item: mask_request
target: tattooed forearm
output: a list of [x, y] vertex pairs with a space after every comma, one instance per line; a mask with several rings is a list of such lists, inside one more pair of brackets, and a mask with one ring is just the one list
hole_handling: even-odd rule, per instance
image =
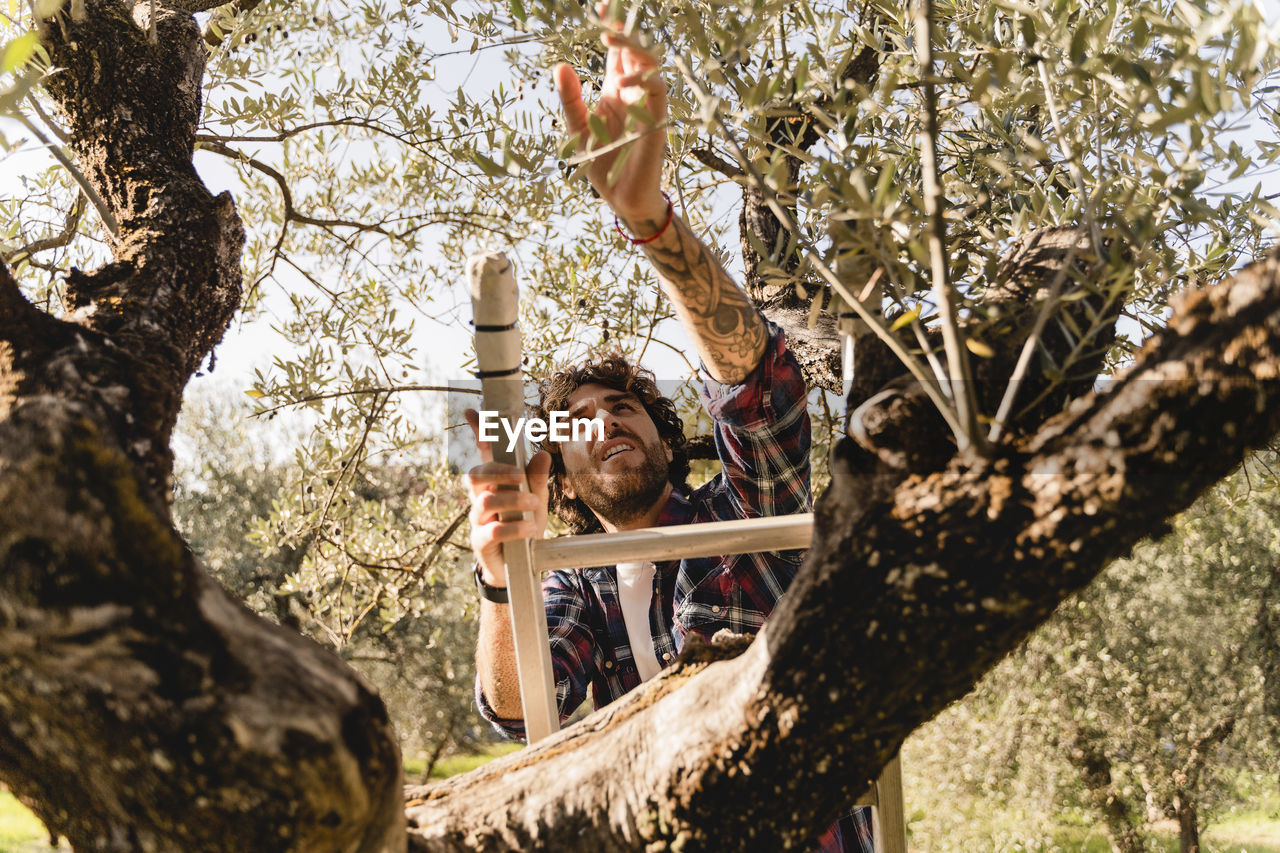
[[[767, 336], [764, 322], [745, 293], [727, 274], [718, 260], [678, 215], [661, 237], [643, 247], [657, 271], [664, 290], [675, 305], [678, 313], [697, 345], [703, 361], [716, 380], [731, 384], [741, 382], [756, 366], [764, 352]], [[637, 234], [657, 233], [664, 222], [629, 222]]]

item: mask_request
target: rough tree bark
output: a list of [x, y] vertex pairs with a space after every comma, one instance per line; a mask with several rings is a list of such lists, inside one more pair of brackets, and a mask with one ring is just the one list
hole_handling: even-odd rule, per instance
[[[1261, 651], [1263, 679], [1263, 716], [1275, 742], [1280, 743], [1280, 564], [1272, 564], [1268, 569], [1268, 579], [1260, 598], [1257, 616], [1257, 642]], [[1276, 774], [1280, 779], [1280, 767]]]
[[[68, 279], [69, 317], [53, 318], [30, 305], [7, 272], [0, 276], [0, 721], [0, 777], [78, 850], [397, 850], [406, 844], [399, 760], [391, 727], [376, 696], [338, 660], [291, 632], [256, 619], [203, 574], [171, 525], [165, 499], [171, 463], [168, 441], [185, 382], [223, 333], [239, 299], [241, 228], [230, 198], [210, 196], [190, 166], [202, 66], [201, 34], [187, 11], [161, 3], [138, 3], [132, 17], [120, 0], [89, 0], [44, 26], [43, 40], [58, 71], [47, 83], [71, 130], [73, 154], [121, 224], [110, 265]], [[835, 453], [833, 485], [820, 504], [814, 546], [794, 587], [763, 633], [741, 655], [722, 661], [715, 647], [690, 649], [684, 666], [545, 743], [445, 785], [411, 790], [412, 845], [418, 850], [772, 850], [809, 841], [875, 775], [911, 730], [962, 694], [1071, 592], [1182, 508], [1280, 427], [1280, 260], [1272, 258], [1219, 287], [1190, 294], [1126, 379], [982, 458], [954, 457], [910, 476], [849, 441]]]
[[[82, 850], [386, 850], [404, 846], [398, 748], [381, 702], [361, 680], [313, 643], [255, 617], [200, 570], [168, 518], [169, 440], [186, 381], [223, 334], [240, 300], [241, 225], [229, 196], [212, 197], [191, 167], [204, 63], [202, 38], [190, 13], [158, 4], [137, 4], [135, 21], [120, 2], [89, 0], [74, 20], [69, 13], [44, 23], [41, 34], [57, 72], [48, 76], [48, 90], [62, 109], [78, 166], [106, 201], [120, 228], [112, 242], [113, 262], [90, 274], [74, 272], [67, 278], [68, 317], [58, 320], [29, 305], [7, 271], [0, 272], [0, 593], [0, 778], [55, 831]], [[147, 13], [156, 13], [154, 41]]]

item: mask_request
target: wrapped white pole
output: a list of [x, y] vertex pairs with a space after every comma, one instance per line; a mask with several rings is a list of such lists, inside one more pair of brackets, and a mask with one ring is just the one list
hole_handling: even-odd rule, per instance
[[[851, 259], [847, 256], [837, 256], [836, 271], [851, 292], [856, 292], [858, 300], [874, 313], [879, 313], [883, 298], [882, 272], [879, 268], [867, 275], [867, 264], [860, 255]], [[854, 313], [850, 306], [843, 306], [837, 317], [837, 330], [841, 340], [842, 396], [847, 400], [853, 383], [855, 367], [854, 358], [855, 346], [858, 339], [871, 332], [870, 327]]]
[[[525, 404], [521, 368], [522, 351], [520, 333], [516, 323], [518, 315], [518, 289], [510, 263], [502, 253], [480, 253], [468, 258], [467, 271], [474, 316], [477, 363], [482, 386], [482, 407], [495, 412], [512, 426], [524, 413]], [[503, 545], [520, 693], [527, 739], [531, 744], [559, 730], [559, 723], [540, 573], [535, 572], [530, 539], [523, 539]], [[526, 468], [528, 452], [522, 437], [509, 452], [505, 440], [492, 443], [494, 461]], [[522, 513], [504, 513], [501, 520], [508, 521], [520, 517]]]

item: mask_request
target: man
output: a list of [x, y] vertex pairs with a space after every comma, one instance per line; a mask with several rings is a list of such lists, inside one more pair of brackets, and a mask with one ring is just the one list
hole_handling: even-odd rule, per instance
[[[555, 375], [542, 384], [541, 409], [604, 421], [604, 436], [547, 445], [523, 471], [487, 460], [470, 472], [472, 539], [482, 597], [476, 699], [485, 718], [511, 736], [523, 736], [522, 714], [501, 551], [502, 542], [544, 535], [549, 502], [575, 532], [608, 531], [803, 512], [811, 508], [809, 456], [810, 428], [802, 373], [779, 332], [767, 324], [713, 256], [675, 213], [660, 188], [665, 139], [666, 91], [653, 56], [619, 33], [607, 35], [606, 78], [596, 110], [614, 139], [621, 136], [628, 105], [643, 105], [658, 125], [632, 144], [636, 148], [609, 182], [618, 150], [593, 160], [588, 178], [657, 269], [661, 284], [699, 350], [707, 380], [703, 402], [712, 417], [723, 473], [695, 491], [687, 490], [683, 429], [672, 402], [661, 395], [651, 374], [614, 355]], [[795, 575], [801, 555], [789, 552], [610, 566], [549, 574], [543, 586], [561, 719], [582, 703], [590, 686], [597, 708], [610, 703], [671, 663], [690, 633], [708, 639], [720, 629], [756, 633]], [[569, 130], [587, 144], [588, 112], [575, 71], [563, 64], [554, 71]], [[871, 851], [868, 811], [857, 810], [822, 837], [822, 850]], [[516, 510], [531, 514], [530, 520], [502, 521], [499, 514]], [[500, 490], [498, 486], [522, 484], [526, 477], [531, 491]]]

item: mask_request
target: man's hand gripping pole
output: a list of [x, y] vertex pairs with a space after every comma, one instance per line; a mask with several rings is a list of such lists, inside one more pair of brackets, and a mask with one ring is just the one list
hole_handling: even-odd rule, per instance
[[[482, 406], [512, 424], [524, 414], [525, 403], [521, 370], [522, 348], [518, 326], [518, 289], [510, 262], [502, 253], [480, 253], [468, 258], [467, 271], [473, 309], [477, 362], [482, 385]], [[559, 723], [540, 573], [535, 570], [530, 539], [521, 539], [503, 544], [519, 684], [526, 734], [531, 744], [559, 730]], [[505, 440], [493, 443], [493, 460], [525, 470], [529, 459], [522, 435], [510, 451]], [[522, 513], [508, 513], [501, 518], [505, 521], [518, 520]]]

